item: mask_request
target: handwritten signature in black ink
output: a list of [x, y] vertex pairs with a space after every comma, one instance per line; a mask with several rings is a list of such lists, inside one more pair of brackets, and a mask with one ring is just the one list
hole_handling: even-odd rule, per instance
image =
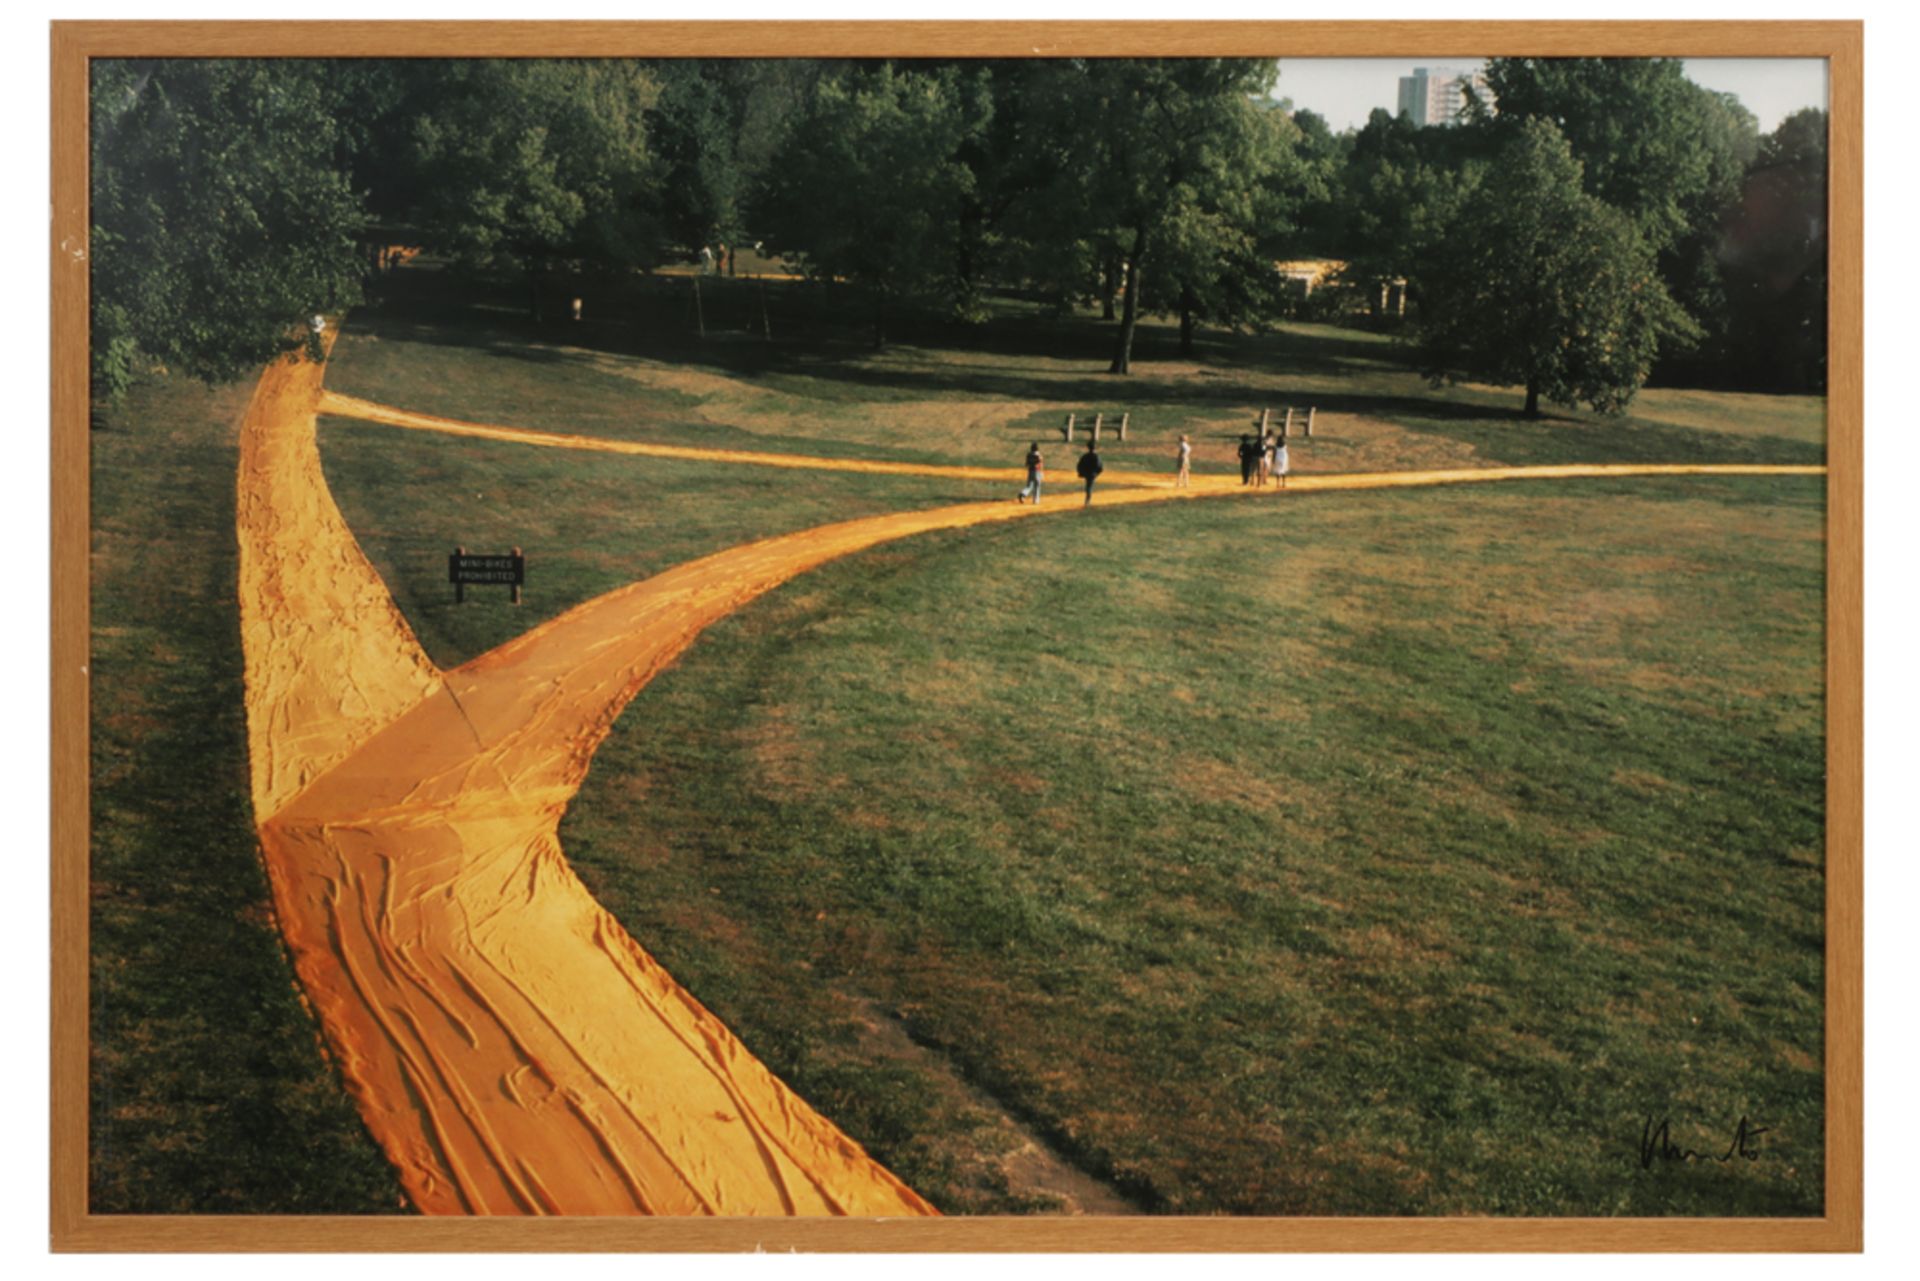
[[1738, 1122], [1726, 1151], [1722, 1153], [1703, 1152], [1676, 1144], [1672, 1141], [1670, 1119], [1663, 1117], [1657, 1121], [1650, 1115], [1645, 1122], [1640, 1142], [1640, 1163], [1643, 1170], [1650, 1169], [1656, 1161], [1687, 1163], [1698, 1162], [1728, 1163], [1738, 1159], [1753, 1161], [1760, 1158], [1759, 1136], [1770, 1132], [1770, 1127], [1755, 1126], [1744, 1114]]

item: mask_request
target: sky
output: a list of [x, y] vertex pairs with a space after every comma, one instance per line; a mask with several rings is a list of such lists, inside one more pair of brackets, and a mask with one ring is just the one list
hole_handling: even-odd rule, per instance
[[[1423, 59], [1282, 59], [1276, 96], [1292, 98], [1297, 109], [1309, 109], [1324, 117], [1335, 131], [1363, 126], [1372, 108], [1397, 109], [1398, 78], [1411, 74], [1416, 65], [1467, 70], [1482, 66], [1484, 59], [1442, 57]], [[1786, 116], [1806, 106], [1826, 107], [1825, 61], [1820, 59], [1684, 59], [1687, 77], [1706, 88], [1734, 93], [1755, 116], [1763, 133], [1773, 131]]]

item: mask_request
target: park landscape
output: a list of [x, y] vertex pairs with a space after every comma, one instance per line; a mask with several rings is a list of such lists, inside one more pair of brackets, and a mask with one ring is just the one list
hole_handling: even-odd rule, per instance
[[[1688, 261], [1582, 191], [1541, 200], [1568, 221], [1501, 229], [1556, 268], [1556, 293], [1593, 254], [1559, 252], [1560, 233], [1589, 217], [1605, 270], [1579, 305], [1614, 328], [1545, 345], [1515, 378], [1511, 355], [1547, 322], [1424, 323], [1456, 281], [1435, 267], [1412, 317], [1379, 316], [1372, 286], [1291, 298], [1246, 268], [1321, 246], [1341, 195], [1388, 181], [1430, 188], [1399, 228], [1348, 238], [1346, 263], [1421, 285], [1419, 266], [1450, 254], [1416, 226], [1469, 206], [1503, 174], [1601, 170], [1508, 112], [1505, 120], [1407, 134], [1390, 120], [1318, 156], [1297, 111], [1236, 230], [1243, 165], [1191, 205], [1063, 237], [1062, 191], [977, 244], [978, 277], [956, 283], [937, 218], [910, 245], [831, 240], [858, 211], [792, 189], [844, 135], [963, 154], [977, 195], [991, 169], [950, 119], [901, 123], [923, 101], [971, 103], [964, 67], [843, 68], [798, 86], [655, 67], [615, 81], [636, 93], [652, 165], [625, 183], [569, 172], [564, 129], [488, 232], [398, 180], [415, 219], [400, 255], [363, 212], [338, 296], [233, 294], [279, 324], [208, 335], [149, 332], [96, 288], [92, 1199], [96, 1212], [1816, 1215], [1822, 1202], [1824, 401], [1771, 330], [1773, 357], [1756, 373], [1751, 316], [1663, 285]], [[1278, 128], [1237, 64], [1111, 73], [1131, 92], [1216, 102], [1213, 127]], [[533, 65], [490, 85], [549, 123], [573, 105], [605, 127], [606, 70]], [[1285, 488], [1244, 486], [1233, 456], [1260, 417], [1314, 419]], [[733, 232], [715, 167], [766, 148], [734, 195], [761, 216], [765, 253], [736, 247], [730, 273], [675, 226]], [[359, 146], [429, 164], [418, 85], [395, 85]], [[869, 148], [893, 169], [849, 185], [898, 221], [954, 179]], [[447, 552], [524, 550], [524, 597], [447, 583]], [[1765, 1129], [1755, 1160], [1645, 1159], [1653, 1126], [1717, 1157], [1740, 1124]], [[1011, 75], [1007, 109], [1041, 110], [1101, 68]], [[615, 208], [646, 220], [657, 262], [595, 242], [594, 217]], [[768, 83], [799, 96], [805, 124], [774, 146], [753, 133]], [[510, 223], [542, 195], [576, 214], [541, 253]], [[1088, 504], [1070, 478], [1094, 412], [1107, 464]], [[1535, 166], [1442, 165], [1473, 147], [1513, 146]], [[1049, 490], [1019, 505], [1031, 441], [1049, 460]], [[1508, 67], [1503, 106], [1556, 87]], [[325, 77], [274, 84], [265, 104], [328, 91]], [[264, 222], [285, 171], [267, 166], [251, 206]], [[1173, 444], [1193, 441], [1193, 484], [1174, 487]], [[458, 81], [432, 84], [473, 139]], [[1640, 83], [1616, 66], [1587, 71], [1625, 95]]]

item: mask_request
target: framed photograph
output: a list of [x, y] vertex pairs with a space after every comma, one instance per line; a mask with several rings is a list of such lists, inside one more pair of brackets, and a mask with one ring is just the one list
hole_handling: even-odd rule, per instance
[[54, 947], [52, 1234], [56, 1250], [1858, 1250], [1861, 1237], [1861, 25], [1857, 23], [72, 23], [53, 23]]

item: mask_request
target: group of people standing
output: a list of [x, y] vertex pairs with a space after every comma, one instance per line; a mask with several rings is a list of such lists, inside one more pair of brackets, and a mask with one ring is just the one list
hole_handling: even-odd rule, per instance
[[1253, 484], [1257, 487], [1265, 487], [1271, 480], [1283, 489], [1290, 469], [1286, 436], [1278, 435], [1268, 431], [1256, 441], [1250, 433], [1242, 433], [1239, 449], [1239, 457], [1243, 485]]
[[[1270, 481], [1285, 489], [1290, 466], [1286, 436], [1268, 431], [1257, 440], [1249, 433], [1242, 433], [1239, 449], [1242, 483], [1264, 488]], [[1016, 496], [1016, 501], [1039, 504], [1044, 481], [1044, 458], [1036, 441], [1031, 443], [1025, 458], [1026, 483]], [[1080, 456], [1075, 469], [1085, 485], [1084, 505], [1090, 505], [1095, 481], [1104, 469], [1094, 443], [1089, 441], [1085, 453]], [[1189, 488], [1192, 448], [1189, 436], [1182, 434], [1177, 447], [1175, 488]]]

